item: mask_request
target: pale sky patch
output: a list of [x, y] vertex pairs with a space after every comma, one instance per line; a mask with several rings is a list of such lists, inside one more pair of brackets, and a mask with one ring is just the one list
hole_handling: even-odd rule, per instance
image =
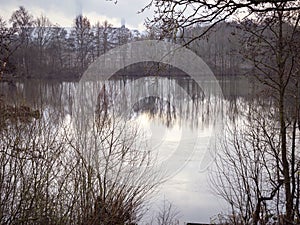
[[43, 0], [0, 0], [0, 14], [5, 20], [9, 20], [12, 14], [19, 6], [23, 6], [32, 14], [36, 17], [40, 16], [42, 14], [48, 17], [53, 24], [58, 24], [63, 27], [69, 27], [73, 25], [75, 16], [81, 13], [89, 18], [93, 26], [99, 20], [101, 24], [106, 20], [114, 26], [120, 28], [122, 19], [124, 19], [126, 27], [133, 29], [145, 30], [144, 21], [147, 17], [151, 17], [153, 13], [150, 9], [140, 14], [138, 13], [150, 0], [120, 0], [115, 5], [114, 1], [98, 0], [56, 0], [49, 1]]
[[113, 27], [120, 27], [121, 23], [121, 18], [113, 17], [111, 18], [105, 15], [100, 15], [95, 12], [90, 12], [92, 13], [83, 13], [84, 17], [85, 16], [90, 20], [91, 24], [91, 25], [95, 25], [99, 20], [101, 26], [104, 22], [104, 21], [108, 21], [108, 23], [113, 25]]

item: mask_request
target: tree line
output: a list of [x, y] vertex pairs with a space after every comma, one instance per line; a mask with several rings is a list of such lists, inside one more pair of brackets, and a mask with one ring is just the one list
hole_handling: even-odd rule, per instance
[[[133, 41], [153, 39], [168, 41], [183, 44], [190, 40], [192, 37], [203, 32], [208, 26], [203, 26], [199, 23], [183, 32], [178, 32], [174, 35], [167, 34], [160, 28], [156, 25], [148, 26], [146, 32], [140, 32], [137, 30], [130, 30], [124, 26], [116, 28], [111, 25], [108, 21], [98, 22], [92, 25], [89, 19], [82, 15], [78, 15], [74, 20], [74, 24], [69, 28], [63, 27], [52, 23], [45, 15], [35, 17], [22, 6], [13, 12], [11, 17], [7, 22], [0, 17], [0, 68], [1, 74], [11, 77], [26, 78], [48, 78], [75, 79], [79, 78], [89, 65], [98, 57], [113, 48]], [[240, 40], [245, 34], [243, 30], [238, 28], [239, 24], [235, 22], [219, 23], [216, 29], [211, 29], [209, 36], [205, 38], [194, 40], [188, 47], [202, 58], [212, 69], [215, 74], [220, 76], [229, 75], [239, 75], [251, 69], [251, 65], [243, 60], [238, 53], [243, 47]], [[140, 70], [140, 67], [130, 68], [134, 71]], [[142, 64], [142, 68], [146, 66]]]
[[113, 27], [108, 21], [98, 22], [92, 25], [89, 19], [81, 14], [75, 17], [73, 26], [68, 29], [52, 23], [46, 16], [42, 15], [38, 17], [35, 17], [22, 6], [14, 12], [8, 22], [0, 18], [0, 38], [1, 56], [0, 60], [1, 66], [1, 74], [12, 74], [18, 77], [31, 77], [48, 78], [60, 76], [63, 78], [78, 78], [83, 71], [87, 68], [88, 64], [92, 62], [100, 55], [106, 52], [112, 48], [129, 42], [134, 40], [141, 39], [142, 35], [136, 30], [132, 31], [124, 26], [117, 28]]

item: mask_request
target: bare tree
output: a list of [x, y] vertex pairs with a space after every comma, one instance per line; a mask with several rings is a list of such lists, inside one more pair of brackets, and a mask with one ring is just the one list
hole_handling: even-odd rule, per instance
[[130, 127], [118, 119], [110, 115], [103, 118], [101, 123], [94, 127], [90, 132], [85, 129], [76, 135], [74, 148], [81, 165], [78, 172], [81, 174], [79, 178], [83, 189], [86, 190], [85, 196], [82, 196], [85, 200], [84, 204], [79, 207], [89, 211], [83, 213], [83, 222], [90, 218], [91, 224], [128, 224], [139, 221], [141, 215], [142, 209], [146, 196], [152, 192], [158, 183], [155, 179], [156, 177], [151, 172], [152, 159], [149, 152], [139, 144], [136, 143], [136, 137], [139, 136], [135, 128]]
[[11, 59], [16, 50], [20, 47], [20, 43], [17, 42], [15, 36], [17, 30], [16, 29], [11, 27], [7, 27], [7, 23], [1, 17], [0, 20], [0, 69], [0, 79], [4, 72], [12, 72], [14, 69], [11, 63]]
[[178, 225], [179, 223], [179, 217], [180, 213], [177, 209], [171, 202], [164, 198], [163, 201], [162, 201], [157, 204], [156, 203], [157, 210], [155, 210], [154, 214], [149, 222], [145, 223], [148, 225], [154, 225], [152, 224], [159, 225]]
[[170, 202], [165, 199], [164, 198], [162, 205], [159, 210], [156, 217], [157, 223], [159, 225], [178, 225], [179, 223], [178, 217], [179, 213], [174, 207], [174, 205]]
[[105, 20], [101, 26], [100, 22], [97, 22], [95, 26], [95, 35], [96, 45], [97, 57], [98, 57], [102, 54], [107, 52], [111, 47], [112, 49], [112, 44], [109, 39], [110, 38], [109, 35], [111, 34], [112, 30], [112, 24]]
[[73, 52], [73, 49], [69, 49], [66, 35], [67, 37], [67, 32], [65, 29], [58, 26], [56, 26], [51, 29], [52, 35], [48, 45], [47, 46], [47, 52], [50, 59], [49, 58], [49, 63], [51, 70], [51, 72], [56, 74], [60, 73], [61, 74], [66, 71], [70, 70], [73, 66], [72, 62], [72, 58], [71, 56]]
[[45, 57], [44, 55], [48, 45], [49, 45], [51, 40], [53, 39], [52, 37], [53, 33], [52, 28], [53, 30], [53, 26], [49, 19], [45, 16], [41, 15], [40, 17], [36, 18], [35, 23], [35, 25], [33, 33], [33, 39], [34, 44], [36, 44], [38, 51], [38, 65], [44, 68], [45, 70], [44, 66], [47, 65], [45, 61]]
[[89, 57], [91, 52], [93, 35], [91, 31], [91, 27], [90, 22], [87, 17], [85, 17], [82, 15], [78, 15], [75, 19], [75, 24], [71, 34], [74, 41], [74, 48], [76, 49], [77, 55], [77, 62], [79, 63], [79, 67], [82, 72], [87, 66], [89, 61]]
[[159, 183], [158, 177], [152, 170], [153, 158], [142, 143], [138, 140], [139, 132], [133, 125], [125, 123], [110, 115], [110, 123], [104, 123], [100, 126], [91, 121], [92, 126], [76, 127], [59, 118], [56, 114], [47, 113], [39, 119], [32, 118], [30, 114], [21, 114], [17, 116], [13, 116], [16, 109], [8, 107], [11, 117], [7, 118], [4, 116], [9, 112], [0, 110], [1, 118], [6, 118], [6, 126], [0, 130], [0, 147], [1, 151], [0, 164], [0, 188], [1, 192], [0, 211], [0, 224], [118, 224], [129, 224], [137, 222], [143, 214], [145, 204]]
[[12, 23], [12, 27], [17, 30], [18, 36], [18, 40], [20, 41], [21, 45], [20, 49], [21, 51], [21, 58], [20, 58], [18, 63], [22, 64], [23, 69], [22, 67], [21, 73], [25, 73], [28, 77], [29, 73], [29, 64], [30, 57], [29, 52], [30, 38], [31, 40], [32, 27], [34, 24], [34, 20], [32, 15], [22, 6], [20, 6], [19, 9], [14, 12], [11, 17], [10, 22]]
[[[201, 0], [189, 1], [182, 0], [178, 1], [169, 0], [165, 1], [156, 0], [151, 2], [149, 6], [154, 5], [157, 10], [154, 19], [148, 24], [160, 24], [160, 28], [166, 33], [174, 32], [174, 30], [180, 30], [183, 35], [185, 30], [196, 24], [207, 25], [206, 29], [196, 36], [190, 38], [186, 44], [191, 42], [206, 34], [212, 27], [221, 21], [228, 19], [232, 19], [244, 9], [244, 13], [241, 22], [248, 32], [247, 39], [244, 43], [248, 45], [246, 58], [252, 62], [256, 70], [257, 77], [271, 90], [273, 99], [275, 102], [276, 113], [273, 120], [279, 123], [280, 134], [277, 141], [280, 145], [280, 163], [277, 168], [283, 177], [283, 181], [285, 205], [285, 224], [293, 224], [295, 220], [295, 211], [298, 211], [298, 196], [295, 195], [296, 186], [295, 185], [296, 167], [297, 163], [295, 154], [297, 146], [295, 140], [297, 118], [290, 123], [290, 110], [294, 114], [298, 111], [299, 105], [296, 101], [298, 94], [296, 94], [297, 85], [293, 87], [293, 84], [298, 84], [298, 70], [295, 64], [297, 57], [297, 52], [295, 44], [298, 38], [299, 12], [299, 1], [257, 1], [253, 0], [245, 1], [203, 1]], [[294, 102], [294, 109], [289, 102]], [[290, 141], [295, 144], [289, 146]], [[281, 184], [278, 178], [277, 185]], [[264, 136], [270, 135], [268, 131]]]
[[148, 8], [153, 7], [155, 8], [155, 13], [154, 18], [147, 21], [147, 26], [151, 26], [156, 25], [163, 32], [165, 36], [179, 32], [182, 34], [187, 30], [197, 24], [208, 25], [201, 34], [199, 34], [191, 38], [188, 42], [189, 43], [203, 36], [215, 25], [222, 21], [229, 19], [231, 19], [243, 11], [243, 18], [246, 18], [254, 13], [269, 12], [279, 10], [283, 12], [297, 11], [300, 7], [297, 1], [283, 1], [261, 0], [263, 1], [255, 0], [241, 0], [237, 1], [223, 0], [214, 0], [210, 1], [204, 0], [191, 0], [193, 1], [185, 0], [153, 0], [141, 10], [142, 12]]
[[283, 193], [282, 188], [284, 183], [283, 180], [279, 147], [280, 147], [280, 131], [277, 121], [272, 120], [276, 113], [268, 101], [259, 99], [256, 103], [241, 105], [239, 107], [246, 110], [247, 112], [239, 116], [233, 125], [228, 125], [227, 130], [221, 143], [219, 153], [216, 159], [215, 165], [212, 169], [210, 176], [214, 190], [230, 204], [231, 208], [231, 216], [229, 218], [233, 224], [267, 224], [275, 218], [279, 218], [285, 213], [282, 210], [284, 203], [280, 200]]

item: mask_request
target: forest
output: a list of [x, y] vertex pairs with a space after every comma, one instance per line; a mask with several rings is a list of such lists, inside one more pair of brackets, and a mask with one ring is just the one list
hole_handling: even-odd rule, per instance
[[[0, 24], [1, 38], [1, 75], [5, 76], [5, 80], [12, 78], [34, 78], [45, 79], [78, 80], [90, 64], [101, 55], [118, 46], [135, 41], [148, 40], [162, 40], [171, 41], [177, 43], [182, 43], [191, 36], [201, 32], [204, 28], [197, 26], [189, 29], [187, 34], [183, 36], [179, 34], [176, 40], [163, 35], [156, 27], [149, 27], [146, 31], [130, 30], [123, 25], [119, 27], [114, 27], [107, 21], [98, 22], [92, 25], [87, 17], [79, 15], [74, 19], [74, 23], [67, 27], [62, 27], [56, 24], [52, 24], [45, 14], [38, 17], [37, 18], [22, 6], [13, 13], [10, 20], [6, 21], [1, 18]], [[193, 51], [204, 59], [218, 76], [229, 75], [239, 75], [252, 68], [250, 64], [241, 60], [238, 53], [241, 48], [240, 44], [241, 32], [243, 32], [236, 23], [226, 23], [218, 24], [217, 29], [211, 30], [210, 38], [197, 40], [190, 47]], [[137, 74], [140, 68], [132, 68], [132, 73]], [[240, 37], [233, 36], [238, 33]]]

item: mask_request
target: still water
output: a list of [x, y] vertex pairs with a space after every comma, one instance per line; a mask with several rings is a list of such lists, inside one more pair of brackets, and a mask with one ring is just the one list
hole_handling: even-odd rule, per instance
[[105, 81], [93, 82], [86, 82], [83, 86], [75, 82], [66, 82], [30, 80], [1, 84], [0, 93], [9, 102], [13, 104], [24, 104], [42, 111], [44, 116], [56, 114], [56, 120], [68, 120], [72, 118], [82, 121], [93, 118], [96, 110], [105, 108], [107, 113], [121, 118], [128, 121], [134, 121], [143, 132], [143, 138], [147, 141], [149, 150], [157, 155], [158, 169], [164, 171], [164, 182], [152, 198], [145, 221], [150, 220], [156, 209], [160, 207], [163, 199], [170, 201], [179, 213], [179, 219], [183, 222], [209, 222], [210, 218], [222, 211], [227, 211], [226, 204], [214, 194], [208, 180], [208, 170], [216, 153], [215, 144], [222, 135], [222, 125], [234, 119], [242, 109], [238, 105], [243, 105], [252, 91], [253, 87], [250, 81], [245, 77], [224, 78], [218, 80], [222, 90], [222, 95], [215, 95], [214, 86], [209, 81], [198, 84], [188, 77], [181, 78], [146, 77], [142, 78], [117, 78]]

